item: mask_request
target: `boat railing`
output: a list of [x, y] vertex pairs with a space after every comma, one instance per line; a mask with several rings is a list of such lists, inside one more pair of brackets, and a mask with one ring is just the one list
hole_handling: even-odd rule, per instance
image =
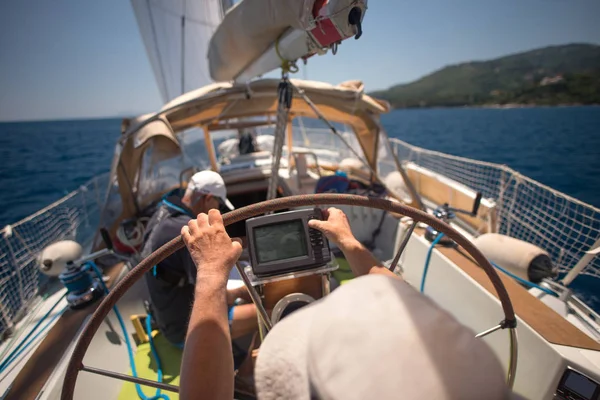
[[[600, 238], [600, 209], [574, 198], [523, 175], [507, 166], [450, 155], [414, 146], [393, 137], [391, 143], [398, 158], [404, 164], [412, 163], [453, 180], [483, 194], [484, 198], [492, 199], [496, 203], [497, 223], [497, 232], [534, 244], [546, 250], [561, 273], [567, 273], [591, 249]], [[595, 257], [581, 273], [600, 278], [600, 257]]]
[[[417, 147], [392, 137], [391, 142], [394, 151], [403, 164], [413, 164], [444, 176], [482, 193], [484, 197], [495, 201], [497, 217], [497, 232], [535, 244], [548, 251], [553, 261], [562, 273], [568, 272], [594, 245], [600, 238], [600, 209], [551, 188], [521, 174], [507, 166], [450, 155]], [[100, 222], [101, 210], [106, 199], [109, 175], [106, 173], [95, 177], [61, 199], [14, 224], [4, 227], [0, 236], [0, 334], [12, 327], [31, 305], [46, 279], [39, 272], [37, 259], [41, 250], [55, 241], [73, 239], [87, 247], [91, 245]], [[294, 144], [319, 149], [340, 151], [343, 147], [324, 129], [294, 129]], [[583, 274], [600, 277], [600, 257], [595, 257], [584, 270]]]
[[4, 227], [0, 235], [0, 334], [11, 328], [21, 318], [31, 305], [42, 286], [47, 282], [47, 278], [38, 271], [38, 259], [40, 251], [53, 242], [69, 239], [77, 241], [85, 248], [89, 249], [99, 225], [101, 210], [105, 201], [109, 178], [109, 174], [105, 173], [94, 177], [66, 196], [33, 214], [13, 224]]

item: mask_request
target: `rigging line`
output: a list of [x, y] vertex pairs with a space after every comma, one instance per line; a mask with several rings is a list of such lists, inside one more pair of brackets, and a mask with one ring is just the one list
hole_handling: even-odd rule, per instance
[[318, 109], [312, 101], [306, 94], [304, 90], [296, 86], [290, 81], [291, 86], [297, 91], [317, 116], [321, 120], [325, 123], [333, 134], [336, 135], [351, 152], [357, 158], [364, 163], [372, 174], [378, 176], [377, 174], [369, 163], [353, 149], [347, 141], [337, 130], [325, 117]]
[[168, 89], [166, 84], [166, 80], [162, 64], [162, 60], [161, 55], [158, 44], [152, 8], [150, 4], [150, 0], [147, 0], [147, 5], [149, 16], [152, 34], [154, 42], [154, 46], [156, 51], [158, 64], [160, 73], [162, 80], [162, 85], [164, 90], [163, 95], [164, 93], [164, 100], [167, 101], [169, 100], [169, 96]]
[[196, 124], [191, 126], [197, 126], [201, 127], [203, 126], [207, 126], [207, 127], [212, 124], [216, 124], [219, 120], [224, 119], [224, 118], [231, 109], [237, 105], [240, 100], [241, 99], [235, 99], [234, 101], [230, 103], [222, 109], [218, 116], [217, 116], [212, 119], [207, 123], [203, 124]]
[[141, 210], [138, 203], [136, 195], [136, 193], [134, 193], [133, 187], [130, 181], [124, 166], [121, 159], [119, 157], [118, 166], [120, 168], [131, 195], [132, 201], [137, 213], [140, 214]]
[[183, 14], [181, 17], [181, 94], [183, 95], [185, 92], [185, 26], [186, 16], [185, 18], [187, 1], [183, 0]]
[[289, 114], [292, 102], [293, 94], [292, 86], [287, 76], [287, 73], [284, 73], [278, 87], [278, 95], [277, 118], [275, 133], [272, 161], [271, 174], [268, 185], [267, 195], [267, 199], [272, 199], [276, 197], [278, 185], [280, 160], [282, 155], [282, 151], [285, 139], [285, 136], [289, 119]]
[[[381, 131], [381, 127], [379, 127], [379, 128], [376, 135], [375, 134], [375, 139], [374, 150], [375, 148], [377, 152], [379, 152], [380, 142]], [[372, 170], [371, 169], [370, 183], [373, 184], [373, 183], [377, 177], [377, 174]], [[358, 94], [357, 96], [356, 94], [355, 99], [353, 114], [354, 113], [356, 112], [356, 108], [359, 98]]]

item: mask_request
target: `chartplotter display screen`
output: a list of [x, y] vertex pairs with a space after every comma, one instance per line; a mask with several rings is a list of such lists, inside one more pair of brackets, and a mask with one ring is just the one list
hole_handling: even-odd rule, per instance
[[251, 218], [246, 221], [246, 230], [248, 241], [248, 248], [253, 271], [256, 276], [272, 276], [320, 267], [330, 262], [331, 255], [328, 241], [321, 232], [308, 226], [309, 219], [322, 219], [322, 213], [319, 208], [296, 210]]
[[308, 248], [304, 225], [302, 220], [294, 220], [261, 226], [254, 228], [254, 238], [256, 255], [260, 263], [264, 263], [289, 259], [305, 256], [308, 256]]

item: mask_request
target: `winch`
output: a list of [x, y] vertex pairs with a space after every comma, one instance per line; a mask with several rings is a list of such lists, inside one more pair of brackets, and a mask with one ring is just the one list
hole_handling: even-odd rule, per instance
[[43, 250], [40, 256], [40, 271], [46, 275], [58, 278], [67, 290], [66, 299], [71, 309], [78, 309], [83, 308], [93, 303], [104, 295], [104, 286], [101, 281], [102, 276], [92, 260], [105, 255], [113, 254], [111, 241], [106, 231], [102, 229], [101, 233], [107, 248], [83, 257], [83, 247], [73, 240], [65, 240], [54, 243]]
[[103, 296], [104, 292], [103, 288], [98, 277], [95, 277], [90, 263], [84, 263], [79, 265], [73, 264], [68, 267], [67, 270], [60, 274], [58, 277], [61, 282], [67, 289], [68, 293], [66, 299], [69, 305], [73, 309], [77, 309], [82, 308], [92, 303]]
[[[473, 209], [471, 211], [455, 208], [446, 203], [438, 207], [433, 211], [433, 215], [437, 218], [447, 223], [456, 217], [456, 212], [474, 217], [477, 216], [483, 193], [477, 192], [473, 205]], [[430, 226], [428, 226], [425, 233], [425, 237], [428, 241], [432, 242], [437, 239], [436, 245], [438, 243], [446, 247], [450, 247], [454, 246], [454, 241], [444, 236], [438, 238], [439, 232]]]

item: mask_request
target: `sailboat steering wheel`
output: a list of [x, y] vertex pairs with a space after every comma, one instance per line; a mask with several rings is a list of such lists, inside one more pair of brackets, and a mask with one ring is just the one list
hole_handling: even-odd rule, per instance
[[[412, 218], [414, 222], [422, 222], [443, 233], [463, 248], [484, 270], [494, 287], [502, 307], [505, 319], [496, 327], [482, 333], [478, 337], [502, 328], [509, 328], [511, 346], [507, 382], [510, 388], [514, 382], [517, 360], [516, 319], [510, 298], [502, 281], [488, 260], [470, 241], [448, 224], [420, 210], [403, 204], [382, 199], [344, 194], [315, 194], [285, 197], [261, 202], [226, 213], [223, 218], [225, 226], [268, 212], [295, 207], [327, 205], [339, 205], [362, 206], [374, 209], [378, 209]], [[97, 308], [84, 328], [76, 344], [67, 368], [60, 399], [72, 400], [79, 371], [83, 370], [89, 372], [124, 380], [136, 382], [132, 377], [82, 365], [84, 357], [95, 334], [110, 311], [128, 289], [154, 266], [184, 246], [182, 238], [178, 236], [145, 258], [120, 281], [114, 287]], [[172, 391], [178, 391], [178, 387], [156, 382], [152, 386]]]

